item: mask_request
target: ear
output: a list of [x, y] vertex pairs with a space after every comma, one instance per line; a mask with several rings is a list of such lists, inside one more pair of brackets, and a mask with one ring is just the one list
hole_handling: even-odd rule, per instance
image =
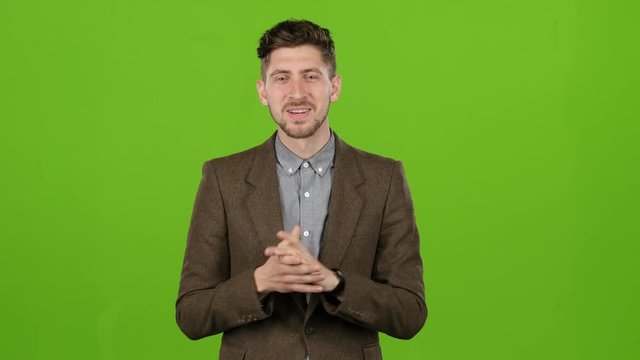
[[265, 82], [261, 79], [260, 79], [256, 81], [256, 86], [259, 97], [260, 102], [265, 106], [269, 106], [268, 102], [265, 89]]
[[332, 86], [332, 90], [330, 100], [332, 102], [336, 102], [338, 99], [341, 92], [341, 85], [342, 85], [340, 76], [336, 74], [331, 80]]

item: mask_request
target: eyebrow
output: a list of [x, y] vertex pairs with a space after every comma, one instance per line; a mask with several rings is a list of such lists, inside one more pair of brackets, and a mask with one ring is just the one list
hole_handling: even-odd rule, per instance
[[[311, 67], [313, 68], [308, 68], [304, 69], [299, 72], [300, 74], [304, 74], [312, 72], [316, 72], [320, 74], [322, 74], [322, 72], [319, 68], [315, 67]], [[291, 74], [292, 72], [288, 70], [280, 69], [275, 69], [270, 75], [270, 77], [280, 74]]]

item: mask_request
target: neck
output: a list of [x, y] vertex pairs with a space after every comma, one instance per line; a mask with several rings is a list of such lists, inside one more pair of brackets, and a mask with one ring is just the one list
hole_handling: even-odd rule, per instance
[[282, 143], [284, 145], [297, 156], [303, 159], [308, 159], [320, 151], [328, 142], [330, 138], [330, 130], [328, 124], [328, 119], [323, 122], [323, 123], [311, 137], [299, 139], [288, 136], [282, 129], [278, 128], [277, 135]]

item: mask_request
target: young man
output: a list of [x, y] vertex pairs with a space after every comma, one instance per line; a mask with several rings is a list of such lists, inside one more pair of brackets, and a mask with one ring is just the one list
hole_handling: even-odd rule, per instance
[[328, 115], [330, 104], [339, 98], [342, 80], [336, 73], [334, 46], [329, 31], [307, 21], [290, 20], [279, 23], [263, 35], [257, 52], [262, 63], [262, 78], [256, 82], [259, 97], [278, 126], [277, 132], [263, 144], [249, 150], [205, 163], [191, 222], [176, 308], [177, 324], [190, 339], [197, 339], [224, 332], [219, 359], [381, 359], [378, 332], [405, 339], [412, 338], [422, 327], [427, 317], [418, 235], [409, 192], [402, 167], [399, 162], [360, 151], [348, 145], [330, 130]]

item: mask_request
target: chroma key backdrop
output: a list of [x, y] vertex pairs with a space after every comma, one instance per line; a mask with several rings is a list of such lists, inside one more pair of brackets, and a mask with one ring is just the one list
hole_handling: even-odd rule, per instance
[[384, 359], [519, 359], [640, 359], [640, 243], [639, 112], [640, 57], [639, 2], [630, 0], [501, 0], [349, 1], [79, 0], [37, 1], [4, 0], [0, 2], [0, 359], [217, 359], [220, 335], [194, 342], [182, 335], [175, 322], [175, 302], [190, 216], [204, 161], [255, 146], [271, 135], [276, 127], [257, 97], [254, 83], [259, 76], [256, 43], [265, 29], [286, 18], [306, 18], [330, 29], [336, 42], [338, 71], [343, 77], [342, 97], [330, 110], [330, 124], [351, 145], [403, 161], [413, 198], [420, 233], [429, 317], [423, 330], [409, 342], [380, 335]]

